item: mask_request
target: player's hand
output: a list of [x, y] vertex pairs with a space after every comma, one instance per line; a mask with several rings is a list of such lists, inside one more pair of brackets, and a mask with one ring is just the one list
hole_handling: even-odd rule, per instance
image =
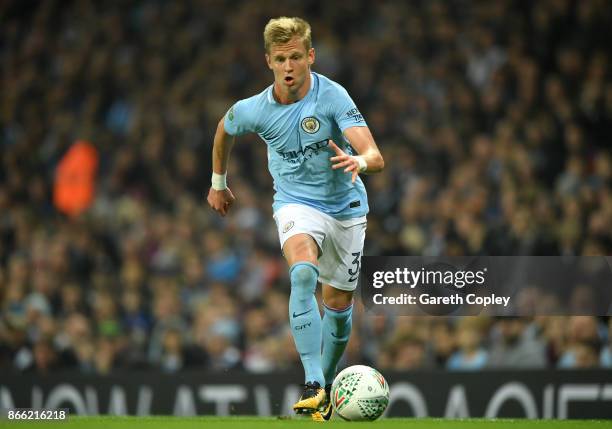
[[208, 196], [207, 201], [211, 208], [217, 212], [222, 216], [225, 216], [229, 211], [235, 200], [235, 198], [233, 194], [229, 188], [222, 190], [214, 190], [211, 186]]
[[354, 184], [359, 172], [359, 162], [352, 156], [347, 154], [341, 149], [330, 139], [328, 142], [330, 148], [335, 152], [336, 156], [329, 158], [334, 163], [331, 168], [335, 170], [343, 167], [345, 173], [351, 172], [352, 176], [351, 180]]

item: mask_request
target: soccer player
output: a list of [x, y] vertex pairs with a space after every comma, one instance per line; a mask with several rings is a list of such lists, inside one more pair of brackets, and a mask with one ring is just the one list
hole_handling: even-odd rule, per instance
[[[208, 204], [223, 217], [227, 214], [236, 199], [226, 184], [227, 161], [236, 136], [256, 132], [267, 145], [268, 167], [273, 179], [275, 192], [273, 206], [282, 252], [288, 263], [291, 285], [289, 304], [289, 320], [296, 347], [305, 371], [304, 392], [292, 408], [298, 413], [310, 414], [314, 420], [327, 420], [331, 415], [330, 390], [338, 362], [344, 352], [351, 331], [353, 296], [357, 283], [365, 235], [368, 206], [365, 188], [358, 173], [374, 173], [383, 170], [384, 162], [365, 120], [344, 88], [332, 80], [311, 71], [316, 51], [312, 48], [310, 24], [300, 18], [281, 17], [269, 21], [264, 30], [265, 59], [274, 76], [274, 83], [258, 94], [235, 103], [219, 122], [214, 139], [212, 185], [208, 197]], [[324, 314], [322, 320], [315, 294], [318, 281], [322, 283], [323, 308]]]

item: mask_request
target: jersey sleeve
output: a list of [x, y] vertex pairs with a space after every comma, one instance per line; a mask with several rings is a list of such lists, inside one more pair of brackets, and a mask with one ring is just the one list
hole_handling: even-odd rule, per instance
[[255, 109], [252, 108], [252, 99], [245, 99], [237, 102], [229, 109], [224, 118], [224, 127], [227, 134], [234, 136], [239, 136], [251, 132], [255, 132]]
[[332, 97], [331, 112], [342, 133], [348, 128], [356, 126], [367, 126], [365, 120], [348, 93], [344, 88], [339, 85], [335, 86], [334, 96]]

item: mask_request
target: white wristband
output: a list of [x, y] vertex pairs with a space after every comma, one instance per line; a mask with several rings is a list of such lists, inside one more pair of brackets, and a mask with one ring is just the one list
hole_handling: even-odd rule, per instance
[[359, 164], [359, 172], [364, 172], [366, 171], [368, 167], [366, 162], [363, 156], [355, 156]]
[[211, 180], [212, 186], [213, 189], [218, 191], [221, 190], [225, 190], [227, 187], [226, 177], [226, 173], [222, 174], [218, 174], [214, 172], [213, 171]]

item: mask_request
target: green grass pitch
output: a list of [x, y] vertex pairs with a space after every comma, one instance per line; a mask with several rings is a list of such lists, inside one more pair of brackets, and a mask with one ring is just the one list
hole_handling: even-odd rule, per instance
[[233, 429], [271, 429], [312, 427], [318, 425], [329, 425], [335, 428], [373, 427], [379, 429], [503, 429], [568, 429], [572, 428], [589, 429], [608, 429], [612, 427], [612, 421], [590, 420], [543, 420], [497, 419], [492, 420], [482, 419], [445, 419], [429, 418], [423, 419], [393, 418], [383, 419], [373, 422], [346, 422], [338, 420], [322, 423], [318, 423], [302, 419], [284, 419], [268, 417], [195, 417], [188, 418], [174, 417], [125, 417], [103, 416], [90, 417], [78, 416], [72, 416], [66, 421], [11, 421], [4, 419], [0, 419], [0, 428], [25, 428], [66, 429], [70, 428], [79, 429], [130, 429], [134, 428], [151, 429], [203, 429], [210, 428]]

